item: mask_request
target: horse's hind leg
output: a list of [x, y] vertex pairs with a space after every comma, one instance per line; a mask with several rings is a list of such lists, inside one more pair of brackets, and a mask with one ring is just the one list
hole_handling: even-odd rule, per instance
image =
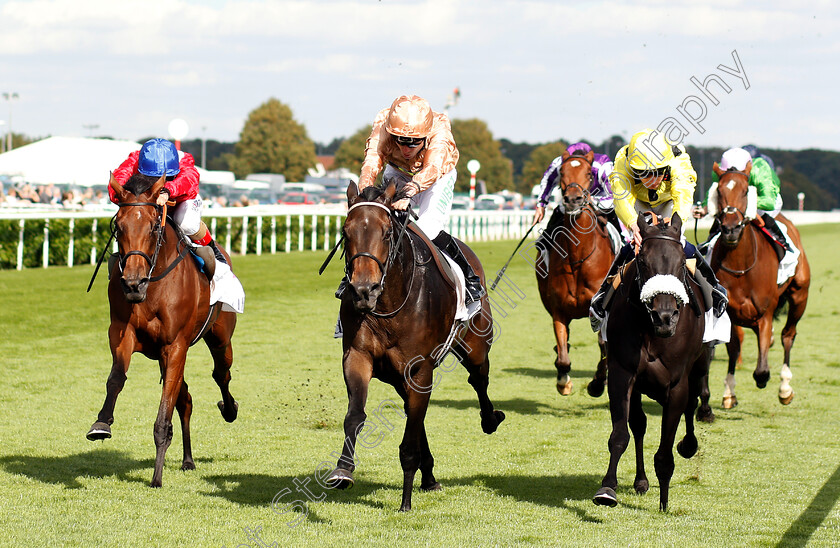
[[163, 386], [161, 400], [157, 417], [154, 426], [154, 439], [156, 447], [155, 467], [151, 484], [152, 487], [162, 487], [162, 475], [165, 459], [165, 454], [171, 443], [173, 433], [172, 416], [182, 388], [184, 368], [186, 357], [186, 343], [183, 347], [172, 345], [163, 351], [163, 358], [161, 358], [161, 369], [166, 372], [163, 377]]
[[561, 317], [555, 313], [553, 320], [553, 325], [557, 344], [555, 348], [557, 355], [555, 362], [555, 367], [557, 370], [557, 380], [556, 387], [558, 392], [562, 395], [567, 395], [571, 394], [573, 384], [569, 374], [571, 367], [571, 363], [569, 353], [569, 319]]
[[233, 359], [233, 353], [231, 339], [237, 316], [231, 312], [222, 312], [219, 318], [204, 338], [213, 359], [214, 367], [212, 375], [221, 392], [222, 400], [217, 404], [225, 421], [232, 422], [237, 418], [238, 410], [238, 404], [229, 391], [229, 385], [231, 378], [230, 369]]
[[737, 406], [738, 402], [735, 393], [735, 372], [741, 353], [741, 345], [742, 337], [738, 337], [738, 328], [733, 323], [731, 331], [730, 340], [726, 345], [728, 356], [728, 369], [725, 381], [724, 391], [722, 405], [724, 409], [731, 409]]
[[434, 459], [431, 453], [424, 424], [423, 423], [422, 428], [420, 441], [421, 457], [419, 468], [421, 472], [421, 490], [428, 491], [436, 491], [442, 489], [441, 485], [435, 478], [433, 473]]
[[649, 488], [649, 482], [645, 472], [644, 457], [644, 438], [646, 431], [647, 421], [646, 416], [643, 410], [641, 400], [641, 393], [635, 391], [631, 396], [629, 408], [628, 424], [633, 435], [635, 452], [636, 468], [636, 475], [634, 481], [634, 488], [637, 493], [642, 494], [646, 493]]
[[794, 391], [790, 384], [792, 377], [792, 373], [790, 369], [790, 355], [797, 331], [797, 324], [804, 313], [807, 301], [808, 290], [807, 286], [792, 294], [788, 302], [789, 308], [786, 323], [782, 331], [782, 339], [784, 351], [784, 362], [780, 373], [781, 379], [779, 391], [779, 401], [784, 405], [790, 404], [794, 396]]
[[595, 374], [593, 378], [587, 386], [587, 391], [590, 396], [595, 397], [600, 397], [603, 393], [605, 388], [607, 376], [607, 368], [606, 345], [602, 337], [599, 332], [598, 341], [600, 352], [600, 358], [596, 368]]
[[487, 434], [495, 432], [501, 422], [505, 420], [505, 415], [502, 411], [496, 410], [488, 395], [490, 361], [489, 360], [489, 344], [486, 336], [477, 335], [481, 331], [473, 331], [471, 323], [471, 328], [464, 336], [461, 342], [453, 349], [453, 353], [461, 363], [468, 371], [468, 381], [475, 391], [479, 401], [482, 430]]
[[[92, 441], [106, 439], [111, 437], [111, 430], [110, 426], [115, 421], [113, 416], [117, 398], [123, 388], [127, 378], [127, 372], [136, 341], [133, 330], [124, 330], [124, 326], [116, 326], [112, 324], [108, 331], [112, 354], [112, 367], [106, 383], [106, 397], [97, 419], [86, 435], [87, 439]], [[122, 330], [125, 335], [120, 335]]]
[[195, 465], [191, 451], [190, 420], [192, 409], [192, 400], [186, 381], [183, 380], [176, 405], [176, 408], [179, 414], [181, 424], [183, 441], [183, 450], [184, 456], [181, 470], [195, 470]]

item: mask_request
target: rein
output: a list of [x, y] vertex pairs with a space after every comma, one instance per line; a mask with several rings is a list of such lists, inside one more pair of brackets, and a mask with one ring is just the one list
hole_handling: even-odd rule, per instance
[[745, 274], [754, 268], [757, 263], [758, 256], [757, 245], [757, 238], [755, 234], [755, 230], [750, 230], [748, 229], [751, 235], [753, 246], [753, 261], [751, 265], [745, 269], [741, 270], [734, 270], [727, 267], [723, 264], [723, 261], [721, 261], [721, 269], [727, 272], [736, 276], [741, 276]]

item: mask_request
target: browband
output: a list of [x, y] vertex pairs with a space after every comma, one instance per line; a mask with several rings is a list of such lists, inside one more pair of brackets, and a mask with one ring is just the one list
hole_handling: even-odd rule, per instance
[[355, 204], [348, 209], [348, 213], [354, 209], [361, 206], [368, 205], [372, 205], [384, 209], [390, 213], [391, 209], [383, 204], [377, 202], [369, 201], [364, 202], [360, 202]]

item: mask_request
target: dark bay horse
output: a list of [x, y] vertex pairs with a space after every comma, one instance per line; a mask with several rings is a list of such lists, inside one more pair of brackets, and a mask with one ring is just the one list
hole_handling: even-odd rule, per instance
[[685, 416], [686, 434], [676, 447], [680, 455], [687, 459], [695, 454], [698, 445], [694, 431], [693, 414], [703, 387], [702, 378], [707, 375], [711, 352], [709, 345], [702, 343], [705, 320], [697, 299], [701, 295], [699, 286], [688, 272], [680, 238], [682, 221], [677, 213], [670, 222], [649, 226], [640, 213], [638, 223], [643, 239], [639, 252], [624, 274], [613, 299], [607, 322], [608, 389], [612, 429], [608, 444], [610, 455], [608, 470], [594, 499], [595, 504], [613, 506], [617, 505], [617, 468], [619, 460], [629, 444], [628, 423], [635, 439], [636, 469], [634, 487], [637, 493], [644, 493], [650, 488], [644, 469], [643, 444], [647, 421], [640, 396], [647, 395], [663, 406], [659, 449], [653, 458], [660, 487], [660, 510], [667, 511], [670, 481], [674, 470], [673, 446], [681, 416]]
[[191, 451], [189, 423], [192, 409], [192, 400], [184, 375], [186, 355], [190, 345], [202, 336], [214, 360], [213, 378], [220, 387], [223, 399], [217, 403], [225, 420], [230, 423], [236, 419], [238, 406], [229, 391], [230, 369], [233, 357], [231, 339], [236, 323], [236, 313], [221, 310], [221, 303], [209, 306], [210, 289], [208, 280], [188, 255], [186, 245], [166, 219], [164, 209], [155, 203], [165, 183], [165, 176], [158, 179], [137, 173], [123, 187], [111, 176], [110, 185], [117, 197], [119, 208], [112, 227], [119, 247], [119, 262], [112, 273], [108, 289], [111, 321], [108, 333], [113, 362], [106, 385], [107, 393], [103, 407], [87, 435], [89, 440], [110, 439], [116, 400], [124, 385], [132, 353], [139, 352], [159, 362], [162, 385], [162, 396], [154, 428], [156, 455], [151, 487], [161, 487], [165, 454], [173, 437], [172, 415], [176, 408], [180, 416], [184, 452], [182, 471], [196, 468]]
[[[569, 353], [569, 323], [574, 319], [588, 317], [591, 298], [596, 293], [609, 269], [615, 256], [606, 228], [606, 220], [597, 214], [590, 197], [589, 191], [592, 180], [592, 162], [595, 154], [591, 151], [584, 156], [570, 156], [567, 150], [563, 155], [559, 178], [565, 212], [556, 211], [542, 238], [548, 253], [548, 273], [536, 268], [538, 289], [544, 306], [552, 318], [556, 342], [557, 391], [563, 396], [572, 392], [572, 381], [569, 375], [571, 364]], [[601, 354], [595, 377], [588, 386], [589, 394], [596, 397], [603, 393], [606, 371], [605, 346], [599, 339]]]
[[[440, 379], [440, 372], [434, 369], [446, 354], [443, 349], [451, 334], [455, 335], [451, 350], [469, 373], [468, 380], [478, 395], [482, 430], [488, 434], [493, 433], [506, 416], [495, 409], [487, 394], [489, 367], [488, 354], [492, 340], [493, 324], [487, 296], [482, 298], [481, 309], [463, 329], [453, 331], [456, 308], [455, 293], [440, 273], [427, 246], [414, 234], [404, 230], [403, 223], [390, 209], [396, 186], [392, 182], [383, 189], [371, 186], [360, 194], [353, 183], [347, 193], [349, 207], [343, 230], [349, 284], [341, 303], [340, 315], [343, 328], [343, 373], [349, 400], [348, 409], [344, 422], [345, 441], [337, 467], [326, 479], [331, 486], [342, 489], [353, 485], [354, 457], [357, 439], [367, 417], [365, 409], [369, 383], [374, 377], [393, 386], [404, 402], [406, 426], [399, 454], [404, 476], [401, 511], [410, 511], [413, 482], [418, 468], [421, 472], [421, 490], [436, 490], [441, 488], [433, 474], [434, 459], [430, 451], [424, 423], [431, 391]], [[484, 284], [484, 272], [475, 254], [459, 241], [466, 257]]]
[[777, 285], [779, 259], [773, 246], [756, 224], [746, 219], [748, 206], [749, 172], [723, 171], [716, 162], [713, 168], [720, 178], [717, 188], [717, 220], [720, 224], [721, 232], [712, 254], [710, 263], [722, 285], [726, 287], [729, 297], [728, 311], [733, 327], [733, 333], [727, 346], [729, 361], [723, 403], [724, 408], [731, 408], [737, 405], [734, 374], [741, 350], [742, 333], [737, 333], [737, 326], [751, 328], [757, 335], [759, 353], [753, 376], [758, 387], [764, 389], [770, 377], [768, 354], [773, 341], [773, 314], [786, 302], [788, 306], [787, 318], [782, 333], [784, 360], [780, 375], [779, 401], [783, 404], [789, 404], [795, 395], [791, 385], [790, 354], [797, 330], [797, 324], [806, 309], [810, 283], [810, 269], [799, 232], [793, 224], [780, 213], [776, 218], [777, 222], [784, 224], [791, 239], [801, 252], [794, 276], [781, 285]]

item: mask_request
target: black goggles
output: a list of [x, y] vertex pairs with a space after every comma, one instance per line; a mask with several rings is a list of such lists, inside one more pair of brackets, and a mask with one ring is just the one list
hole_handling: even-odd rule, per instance
[[415, 138], [399, 136], [394, 136], [394, 140], [398, 145], [403, 146], [410, 148], [416, 148], [424, 144], [426, 138]]

